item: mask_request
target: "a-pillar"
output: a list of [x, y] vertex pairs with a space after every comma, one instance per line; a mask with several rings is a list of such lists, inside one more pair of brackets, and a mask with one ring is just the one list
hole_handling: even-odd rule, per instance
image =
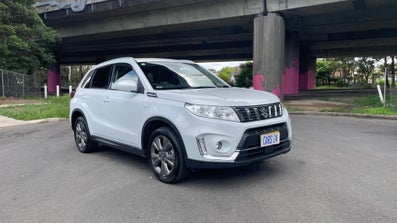
[[294, 32], [287, 32], [285, 38], [285, 52], [284, 59], [285, 63], [284, 68], [284, 72], [282, 78], [283, 93], [286, 95], [291, 94], [299, 94], [299, 56], [300, 58], [299, 51], [299, 42], [298, 33]]
[[51, 93], [55, 93], [56, 91], [56, 86], [59, 85], [60, 87], [61, 83], [60, 68], [60, 67], [59, 63], [52, 68], [48, 70], [47, 76], [47, 80], [48, 92]]
[[254, 18], [254, 30], [253, 75], [253, 88], [257, 90], [269, 91], [272, 92], [283, 99], [283, 95], [282, 76], [284, 72], [284, 65], [285, 27], [283, 18], [275, 13], [270, 13], [265, 16], [260, 15]]
[[301, 48], [300, 53], [300, 59], [299, 86], [299, 90], [311, 90], [316, 88], [316, 57], [311, 55], [310, 54], [308, 49], [306, 48]]

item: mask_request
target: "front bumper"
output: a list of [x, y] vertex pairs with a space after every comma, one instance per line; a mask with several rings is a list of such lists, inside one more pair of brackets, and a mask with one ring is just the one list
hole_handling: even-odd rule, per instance
[[271, 158], [279, 155], [284, 154], [289, 152], [291, 148], [291, 142], [288, 140], [276, 146], [272, 146], [256, 150], [256, 154], [252, 156], [241, 156], [245, 158], [236, 159], [234, 162], [215, 162], [201, 161], [189, 159], [187, 161], [187, 166], [191, 168], [200, 169], [205, 169], [228, 168], [245, 166], [258, 161]]
[[[221, 160], [213, 162], [204, 161], [189, 159], [187, 161], [187, 165], [192, 168], [204, 169], [207, 168], [224, 168], [240, 166], [248, 165], [248, 164], [283, 154], [289, 152], [291, 148], [291, 142], [288, 129], [287, 123], [274, 124], [274, 125], [252, 128], [245, 131], [237, 147], [236, 152], [236, 156], [234, 160], [227, 162]], [[280, 131], [280, 144], [269, 146], [264, 147], [260, 147], [260, 141], [258, 140], [261, 134], [270, 133], [268, 132]]]

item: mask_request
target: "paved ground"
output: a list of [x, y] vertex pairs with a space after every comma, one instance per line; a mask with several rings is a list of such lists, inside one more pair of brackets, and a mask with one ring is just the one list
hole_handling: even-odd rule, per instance
[[24, 125], [0, 129], [0, 222], [191, 222], [368, 222], [397, 222], [397, 121], [340, 117], [292, 115], [294, 132], [293, 148], [291, 152], [250, 167], [238, 169], [204, 171], [195, 174], [185, 182], [175, 185], [168, 185], [158, 182], [153, 176], [145, 160], [119, 151], [107, 149], [91, 154], [82, 154], [77, 151], [72, 140], [72, 133], [66, 121], [53, 123]]

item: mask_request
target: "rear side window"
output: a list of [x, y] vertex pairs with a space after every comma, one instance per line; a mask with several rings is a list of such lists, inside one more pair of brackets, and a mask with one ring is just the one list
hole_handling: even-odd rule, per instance
[[114, 67], [112, 79], [112, 83], [116, 82], [118, 80], [122, 77], [126, 75], [128, 73], [133, 70], [131, 66], [131, 65], [123, 63], [118, 63], [120, 64], [115, 64]]
[[90, 82], [90, 81], [95, 70], [90, 71], [88, 74], [87, 73], [83, 80], [81, 84], [81, 87], [84, 88], [89, 88]]
[[90, 88], [100, 88], [107, 89], [109, 85], [110, 79], [110, 77], [111, 65], [103, 67], [96, 69], [96, 70], [91, 80]]

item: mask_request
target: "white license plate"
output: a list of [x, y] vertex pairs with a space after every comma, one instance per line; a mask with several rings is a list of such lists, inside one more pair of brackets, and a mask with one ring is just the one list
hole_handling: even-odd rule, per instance
[[261, 147], [269, 146], [279, 144], [280, 142], [280, 133], [279, 131], [276, 131], [272, 132], [260, 135], [260, 137]]

